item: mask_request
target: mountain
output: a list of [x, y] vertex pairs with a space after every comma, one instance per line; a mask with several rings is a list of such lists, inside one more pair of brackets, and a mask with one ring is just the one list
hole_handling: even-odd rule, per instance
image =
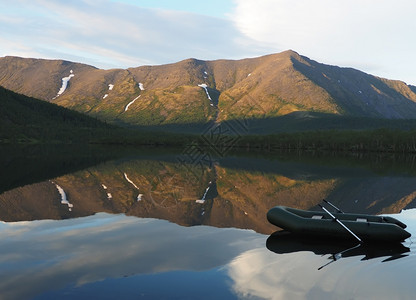
[[201, 124], [234, 120], [268, 120], [268, 126], [283, 116], [292, 116], [296, 119], [303, 118], [316, 118], [316, 113], [333, 116], [392, 119], [416, 119], [416, 88], [403, 82], [381, 78], [350, 68], [344, 68], [322, 64], [300, 55], [293, 51], [284, 52], [250, 59], [205, 61], [194, 59], [189, 59], [172, 64], [121, 69], [103, 70], [87, 65], [59, 60], [49, 60], [8, 57], [0, 58], [0, 85], [13, 91], [54, 103], [113, 123], [137, 127], [156, 127], [168, 129], [182, 125], [186, 127], [190, 125]]
[[86, 138], [94, 133], [95, 136], [101, 130], [107, 130], [112, 127], [96, 119], [87, 116], [78, 112], [70, 110], [60, 106], [23, 95], [15, 93], [0, 86], [0, 142], [4, 141], [13, 140], [17, 141], [22, 140], [47, 140], [51, 141], [62, 140], [67, 141], [78, 140]]

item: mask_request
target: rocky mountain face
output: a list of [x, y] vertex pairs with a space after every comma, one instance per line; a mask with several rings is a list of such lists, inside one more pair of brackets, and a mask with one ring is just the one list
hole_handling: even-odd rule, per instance
[[348, 116], [396, 119], [411, 119], [416, 117], [416, 87], [407, 85], [403, 82], [380, 78], [349, 68], [342, 68], [319, 63], [290, 50], [280, 53], [251, 59], [206, 61], [189, 59], [177, 63], [155, 66], [144, 66], [126, 69], [101, 70], [87, 65], [58, 60], [49, 60], [8, 57], [0, 58], [0, 85], [10, 90], [47, 101], [94, 116], [106, 121], [131, 126], [152, 126], [217, 122], [228, 120], [273, 118], [297, 112], [317, 112]]

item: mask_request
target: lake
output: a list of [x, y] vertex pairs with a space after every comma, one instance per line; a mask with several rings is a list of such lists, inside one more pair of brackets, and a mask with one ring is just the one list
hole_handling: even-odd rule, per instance
[[[247, 152], [218, 157], [193, 149], [128, 149], [64, 146], [21, 147], [3, 146], [0, 152], [0, 299], [291, 299], [413, 299], [416, 291], [413, 279], [416, 274], [416, 249], [412, 242], [416, 234], [416, 168], [413, 157], [388, 154], [275, 153], [271, 154]], [[399, 245], [383, 244], [374, 246], [342, 244], [334, 241], [304, 242], [272, 236], [278, 229], [266, 221], [266, 213], [272, 206], [283, 205], [317, 211], [324, 198], [345, 211], [361, 213], [390, 215], [407, 224], [412, 237]]]

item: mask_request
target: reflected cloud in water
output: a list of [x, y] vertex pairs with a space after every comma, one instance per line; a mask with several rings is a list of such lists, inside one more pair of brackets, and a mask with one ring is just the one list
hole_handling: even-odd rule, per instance
[[327, 256], [319, 256], [309, 252], [278, 255], [269, 251], [265, 253], [264, 249], [256, 249], [245, 252], [228, 265], [230, 277], [234, 280], [234, 290], [244, 297], [253, 296], [266, 299], [385, 299], [412, 298], [416, 290], [414, 283], [414, 270], [416, 263], [414, 257], [408, 257], [398, 260], [393, 263], [380, 263], [378, 259], [373, 260], [361, 261], [353, 257], [346, 258], [321, 270], [317, 269], [326, 263]]
[[150, 274], [182, 270], [205, 271], [225, 265], [237, 255], [252, 247], [253, 243], [263, 244], [265, 238], [252, 231], [231, 229], [224, 230], [203, 226], [187, 228], [164, 221], [152, 219], [143, 219], [121, 215], [101, 214], [84, 218], [59, 221], [50, 220], [10, 223], [2, 223], [0, 227], [0, 294], [5, 298], [15, 299], [32, 297], [36, 294], [41, 294], [51, 289], [61, 289], [69, 285], [76, 287], [110, 278], [118, 278], [140, 274]]
[[[205, 226], [183, 227], [166, 221], [100, 213], [96, 215], [82, 218], [58, 221], [48, 220], [0, 224], [0, 294], [6, 299], [13, 299], [49, 296], [60, 296], [68, 294], [87, 297], [92, 290], [97, 297], [105, 290], [108, 294], [111, 286], [117, 291], [117, 286], [123, 286], [127, 298], [143, 290], [149, 296], [160, 288], [172, 288], [170, 295], [193, 295], [208, 299], [209, 292], [203, 297], [200, 290], [189, 288], [183, 282], [191, 282], [196, 286], [209, 286], [217, 280], [222, 281], [215, 291], [215, 297], [281, 299], [342, 299], [346, 298], [363, 299], [373, 298], [388, 299], [413, 295], [416, 291], [413, 281], [416, 262], [411, 240], [398, 247], [398, 254], [408, 255], [394, 261], [388, 260], [392, 252], [379, 252], [372, 256], [353, 248], [351, 253], [319, 270], [324, 265], [331, 261], [331, 253], [340, 249], [327, 241], [327, 246], [318, 244], [315, 248], [300, 248], [295, 244], [293, 253], [285, 248], [280, 255], [265, 248], [267, 237], [251, 230], [223, 229]], [[416, 225], [416, 210], [409, 210], [396, 217], [408, 224], [414, 235]], [[182, 278], [182, 284], [173, 287], [168, 283], [177, 282], [178, 278]], [[143, 282], [151, 283], [154, 290], [146, 290]], [[267, 245], [271, 244], [275, 242], [269, 238]], [[106, 288], [101, 287], [105, 282]]]

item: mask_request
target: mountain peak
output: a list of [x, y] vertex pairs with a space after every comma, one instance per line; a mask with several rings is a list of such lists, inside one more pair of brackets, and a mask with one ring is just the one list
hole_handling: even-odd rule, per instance
[[299, 53], [291, 49], [289, 49], [280, 53], [277, 54], [285, 55], [289, 55], [291, 57], [300, 57]]

